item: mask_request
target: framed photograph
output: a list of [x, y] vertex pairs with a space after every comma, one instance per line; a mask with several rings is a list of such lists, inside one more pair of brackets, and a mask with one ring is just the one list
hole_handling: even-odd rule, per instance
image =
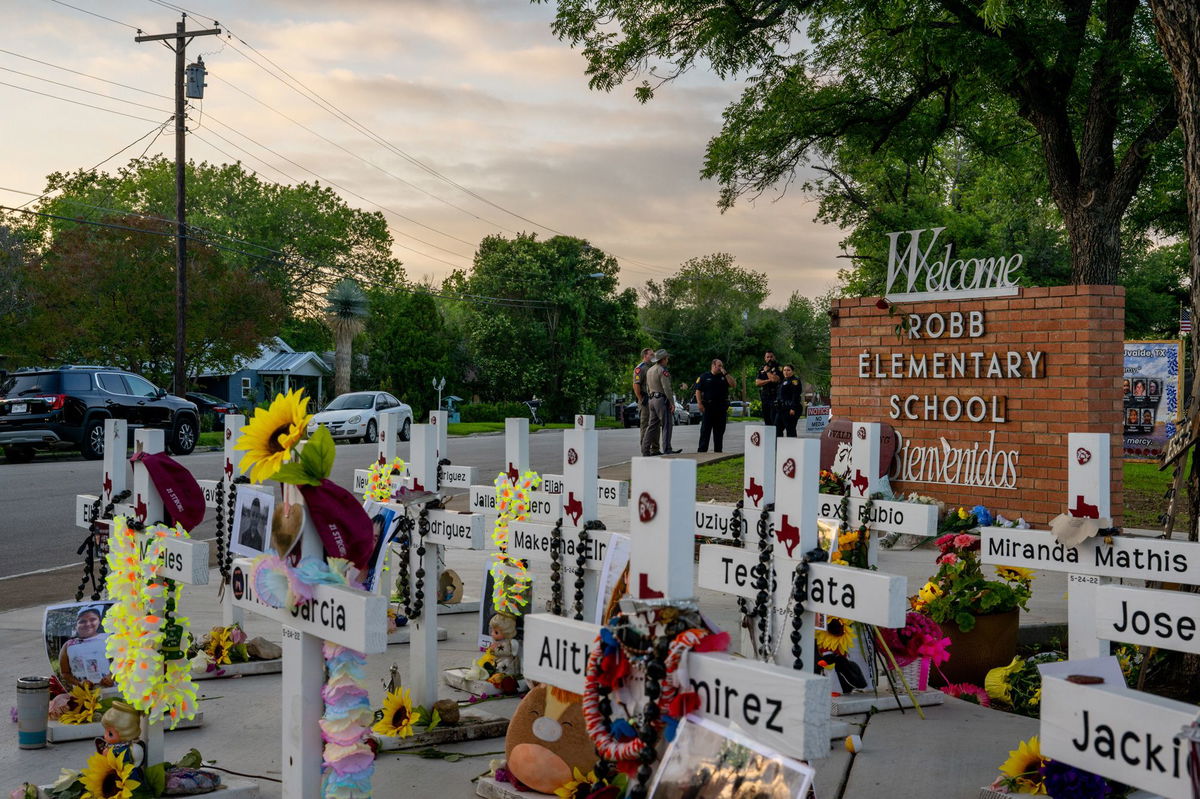
[[667, 749], [650, 787], [650, 799], [725, 799], [729, 797], [762, 797], [766, 799], [806, 799], [815, 773], [812, 767], [767, 748], [734, 730], [690, 714], [681, 721], [676, 736]]
[[367, 568], [367, 572], [362, 578], [366, 590], [372, 591], [382, 578], [382, 572], [388, 556], [388, 546], [399, 534], [399, 526], [402, 516], [392, 508], [382, 503], [372, 500], [366, 500], [363, 504], [364, 509], [372, 521], [374, 540], [372, 552]]
[[274, 494], [244, 485], [238, 487], [236, 508], [233, 523], [233, 534], [229, 549], [234, 553], [249, 557], [254, 557], [264, 553], [270, 541], [271, 521], [274, 509], [275, 499]]
[[68, 603], [47, 606], [44, 612], [43, 631], [47, 654], [53, 672], [67, 688], [84, 681], [98, 685], [111, 686], [110, 665], [105, 651], [108, 634], [103, 623], [108, 610], [116, 603], [109, 601], [94, 602]]

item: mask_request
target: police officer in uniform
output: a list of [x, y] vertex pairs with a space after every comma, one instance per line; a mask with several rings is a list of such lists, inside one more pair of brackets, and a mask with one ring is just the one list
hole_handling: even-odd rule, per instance
[[660, 434], [662, 443], [660, 454], [675, 454], [682, 451], [671, 448], [671, 440], [674, 412], [674, 399], [671, 376], [667, 365], [669, 354], [665, 349], [658, 349], [653, 356], [655, 363], [647, 372], [647, 387], [649, 394], [650, 422], [643, 440], [642, 455], [647, 456], [655, 454], [650, 448], [657, 441]]
[[779, 384], [782, 379], [782, 372], [773, 352], [768, 350], [764, 355], [764, 364], [758, 373], [755, 382], [759, 388], [763, 419], [764, 424], [770, 426], [775, 424], [775, 408]]
[[729, 388], [733, 386], [734, 380], [726, 371], [720, 359], [713, 359], [709, 370], [698, 377], [693, 387], [696, 401], [702, 414], [698, 452], [707, 452], [711, 433], [714, 452], [722, 452], [723, 435], [726, 430]]
[[633, 369], [633, 392], [639, 408], [640, 432], [639, 440], [641, 453], [653, 455], [660, 454], [657, 436], [652, 442], [647, 442], [646, 433], [650, 419], [650, 411], [648, 405], [649, 395], [646, 385], [646, 379], [650, 368], [653, 364], [652, 356], [655, 351], [651, 348], [644, 348], [642, 352], [642, 361]]
[[789, 364], [782, 367], [782, 378], [778, 386], [778, 393], [776, 405], [776, 428], [777, 436], [797, 437], [797, 424], [803, 411], [803, 391], [802, 384], [799, 378], [795, 376], [793, 366]]

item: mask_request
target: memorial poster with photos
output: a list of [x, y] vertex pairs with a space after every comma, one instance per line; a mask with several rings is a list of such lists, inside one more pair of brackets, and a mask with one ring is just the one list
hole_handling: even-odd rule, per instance
[[681, 721], [674, 739], [663, 756], [662, 764], [656, 772], [650, 790], [650, 799], [736, 799], [740, 797], [762, 797], [766, 799], [806, 799], [815, 773], [811, 766], [766, 748], [734, 730], [695, 715], [688, 715]]
[[1175, 434], [1175, 425], [1179, 415], [1179, 401], [1182, 395], [1181, 344], [1180, 340], [1140, 340], [1124, 342], [1123, 395], [1122, 419], [1124, 440], [1123, 449], [1125, 459], [1135, 461], [1157, 461], [1167, 442]]

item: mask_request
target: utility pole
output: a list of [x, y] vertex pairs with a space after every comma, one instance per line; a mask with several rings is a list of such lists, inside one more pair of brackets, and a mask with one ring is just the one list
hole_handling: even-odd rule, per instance
[[187, 389], [184, 363], [187, 298], [186, 233], [185, 138], [186, 134], [185, 113], [185, 56], [186, 44], [195, 36], [218, 35], [223, 32], [218, 28], [186, 31], [186, 13], [176, 25], [175, 33], [135, 36], [135, 42], [160, 41], [175, 53], [175, 108], [176, 172], [176, 331], [173, 394], [182, 397]]

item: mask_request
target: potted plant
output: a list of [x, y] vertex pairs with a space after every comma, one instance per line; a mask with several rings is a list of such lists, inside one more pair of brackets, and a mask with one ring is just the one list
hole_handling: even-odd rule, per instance
[[989, 669], [1009, 664], [1015, 655], [1019, 622], [1018, 610], [1027, 610], [1033, 576], [1032, 571], [1013, 567], [995, 567], [995, 578], [984, 574], [980, 557], [980, 538], [966, 530], [993, 523], [992, 517], [981, 505], [969, 511], [964, 508], [952, 509], [940, 528], [943, 533], [936, 541], [939, 552], [936, 560], [938, 571], [911, 600], [913, 609], [928, 616], [938, 623], [951, 642], [952, 657], [937, 675], [947, 682], [966, 682], [982, 685]]

